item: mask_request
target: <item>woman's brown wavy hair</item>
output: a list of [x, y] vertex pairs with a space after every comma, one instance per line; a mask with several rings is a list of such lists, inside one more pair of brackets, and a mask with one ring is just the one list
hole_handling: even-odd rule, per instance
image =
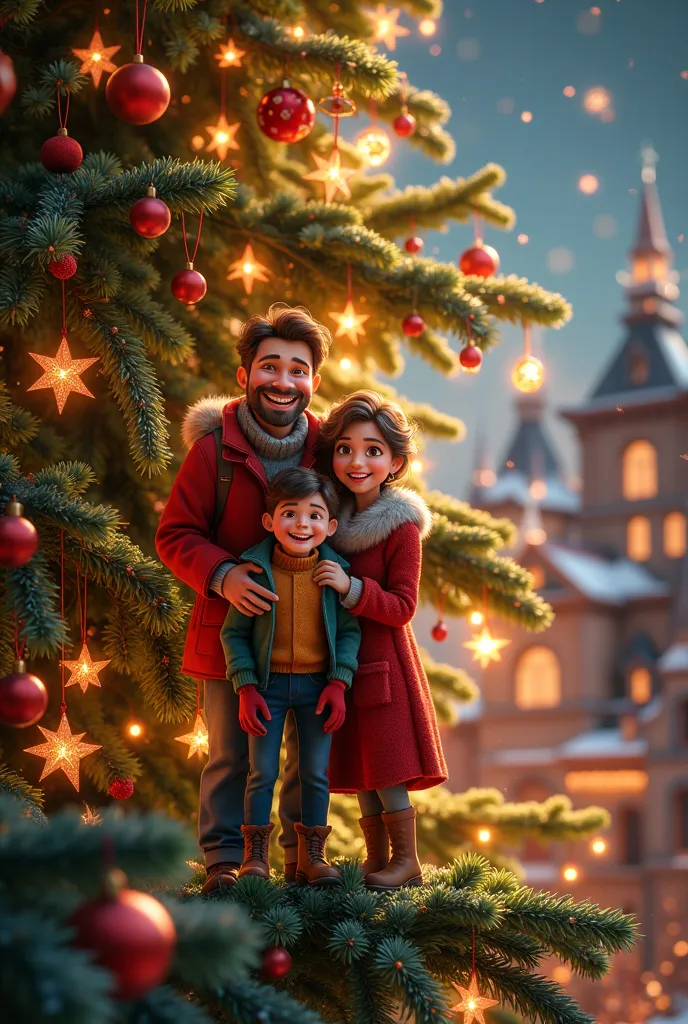
[[351, 422], [371, 421], [375, 423], [395, 457], [403, 458], [403, 465], [397, 473], [391, 476], [389, 480], [398, 480], [407, 474], [410, 460], [417, 450], [415, 439], [417, 430], [416, 425], [408, 420], [402, 408], [396, 403], [388, 400], [373, 390], [360, 390], [342, 399], [331, 408], [327, 417], [321, 425], [318, 453], [319, 469], [332, 476], [332, 461], [335, 443]]

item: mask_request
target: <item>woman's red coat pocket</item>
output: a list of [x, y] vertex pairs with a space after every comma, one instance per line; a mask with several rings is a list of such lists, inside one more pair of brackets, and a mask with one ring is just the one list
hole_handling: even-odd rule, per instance
[[359, 707], [378, 707], [392, 703], [389, 664], [386, 660], [359, 665], [352, 687], [354, 704]]

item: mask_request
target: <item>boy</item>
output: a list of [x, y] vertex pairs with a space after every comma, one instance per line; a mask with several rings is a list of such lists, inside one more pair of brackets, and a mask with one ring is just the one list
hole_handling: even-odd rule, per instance
[[[320, 886], [341, 883], [340, 873], [325, 860], [325, 843], [331, 829], [327, 824], [329, 793], [327, 771], [332, 733], [343, 724], [345, 713], [344, 692], [353, 682], [361, 633], [357, 620], [341, 606], [336, 591], [313, 581], [313, 571], [320, 560], [331, 559], [347, 569], [349, 565], [325, 543], [336, 530], [337, 495], [333, 483], [310, 469], [299, 467], [281, 471], [270, 485], [262, 525], [273, 535], [243, 553], [242, 560], [260, 566], [259, 582], [278, 596], [268, 613], [252, 617], [231, 606], [220, 634], [227, 665], [227, 676], [239, 695], [239, 722], [249, 737], [250, 774], [245, 797], [244, 858], [239, 874], [269, 878], [268, 852], [273, 791], [279, 772], [280, 750], [286, 714], [293, 708], [298, 733], [302, 821], [294, 825], [298, 840], [297, 881]], [[321, 716], [329, 704], [330, 714], [324, 724]]]

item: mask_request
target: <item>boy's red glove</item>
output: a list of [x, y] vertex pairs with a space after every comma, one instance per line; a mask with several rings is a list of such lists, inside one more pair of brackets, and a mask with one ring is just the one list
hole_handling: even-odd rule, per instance
[[330, 715], [324, 724], [324, 731], [328, 734], [339, 729], [344, 723], [346, 711], [345, 706], [345, 698], [346, 684], [339, 680], [330, 680], [323, 690], [316, 706], [316, 714], [320, 715], [329, 703], [331, 711]]
[[264, 725], [258, 718], [258, 711], [267, 721], [271, 721], [271, 714], [265, 701], [254, 685], [250, 684], [240, 687], [239, 692], [239, 719], [241, 727], [245, 732], [255, 736], [265, 736], [267, 731]]

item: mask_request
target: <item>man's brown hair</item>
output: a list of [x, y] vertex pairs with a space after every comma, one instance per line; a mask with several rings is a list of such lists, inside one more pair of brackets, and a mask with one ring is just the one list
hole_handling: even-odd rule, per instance
[[312, 353], [313, 361], [313, 371], [317, 372], [327, 356], [332, 340], [330, 332], [326, 326], [316, 321], [305, 307], [291, 307], [283, 303], [279, 302], [271, 305], [266, 314], [256, 314], [243, 323], [237, 345], [237, 350], [240, 356], [242, 366], [249, 372], [259, 344], [268, 338], [277, 338], [287, 341], [302, 342], [308, 345]]
[[327, 508], [330, 518], [336, 517], [339, 504], [336, 488], [331, 480], [311, 469], [303, 467], [292, 467], [280, 471], [273, 479], [270, 484], [266, 500], [266, 510], [272, 516], [279, 503], [288, 500], [298, 500], [317, 494], [321, 495]]

